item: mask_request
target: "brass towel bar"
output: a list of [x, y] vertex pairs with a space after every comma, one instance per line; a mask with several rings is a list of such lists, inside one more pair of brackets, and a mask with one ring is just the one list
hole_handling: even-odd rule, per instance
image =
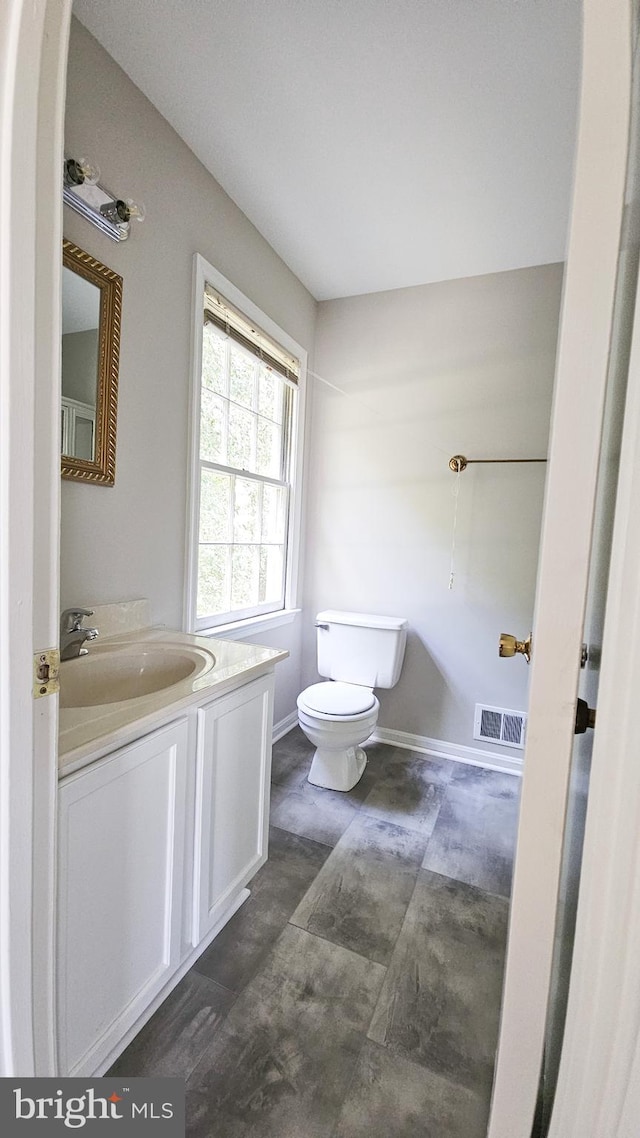
[[449, 461], [449, 468], [455, 473], [460, 473], [465, 470], [467, 466], [471, 464], [502, 463], [542, 463], [547, 462], [547, 458], [528, 458], [506, 459], [469, 459], [462, 455], [457, 454], [453, 456]]

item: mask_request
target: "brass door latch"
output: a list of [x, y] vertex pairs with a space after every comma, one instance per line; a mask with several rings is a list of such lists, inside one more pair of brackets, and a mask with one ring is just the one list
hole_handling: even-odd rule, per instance
[[36, 652], [33, 658], [34, 663], [33, 676], [33, 693], [35, 699], [58, 692], [60, 687], [59, 680], [60, 654], [58, 649], [51, 649], [41, 652]]
[[532, 639], [531, 632], [525, 640], [521, 641], [517, 640], [512, 634], [501, 633], [499, 643], [499, 657], [509, 658], [519, 654], [523, 654], [528, 664], [530, 662], [532, 649]]

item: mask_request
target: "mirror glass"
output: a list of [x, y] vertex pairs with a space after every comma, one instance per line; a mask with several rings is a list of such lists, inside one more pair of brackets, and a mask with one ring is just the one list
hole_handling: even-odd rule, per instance
[[61, 448], [63, 477], [96, 484], [113, 485], [115, 477], [116, 428], [119, 344], [122, 298], [122, 278], [101, 262], [68, 241], [63, 240], [62, 310], [62, 363]]
[[98, 380], [99, 331], [101, 291], [97, 286], [64, 266], [62, 282], [62, 431], [61, 451], [63, 455], [94, 461], [95, 455], [95, 428]]

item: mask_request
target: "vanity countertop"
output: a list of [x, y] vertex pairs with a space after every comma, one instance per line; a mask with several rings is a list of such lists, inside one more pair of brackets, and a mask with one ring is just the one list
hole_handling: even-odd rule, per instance
[[[150, 731], [178, 715], [189, 707], [220, 695], [262, 674], [289, 655], [288, 651], [241, 642], [187, 634], [163, 628], [147, 628], [102, 640], [83, 657], [67, 662], [78, 671], [91, 657], [135, 649], [160, 649], [162, 645], [188, 649], [199, 649], [203, 657], [213, 655], [216, 663], [207, 670], [197, 669], [193, 674], [169, 687], [133, 698], [91, 706], [71, 707], [59, 706], [59, 776], [63, 777], [93, 762], [114, 748]], [[64, 662], [61, 666], [64, 686]]]

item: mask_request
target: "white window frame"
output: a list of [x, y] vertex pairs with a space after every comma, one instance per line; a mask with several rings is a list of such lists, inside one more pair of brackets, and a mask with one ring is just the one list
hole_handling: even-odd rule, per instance
[[[307, 351], [262, 311], [232, 283], [199, 254], [195, 254], [193, 268], [191, 375], [185, 589], [183, 626], [186, 632], [234, 638], [292, 621], [298, 611], [302, 513], [302, 485], [307, 356]], [[200, 499], [200, 439], [203, 303], [206, 283], [217, 290], [238, 310], [299, 361], [300, 369], [291, 427], [291, 487], [288, 504], [284, 598], [282, 607], [262, 614], [219, 623], [197, 617], [198, 553]]]

